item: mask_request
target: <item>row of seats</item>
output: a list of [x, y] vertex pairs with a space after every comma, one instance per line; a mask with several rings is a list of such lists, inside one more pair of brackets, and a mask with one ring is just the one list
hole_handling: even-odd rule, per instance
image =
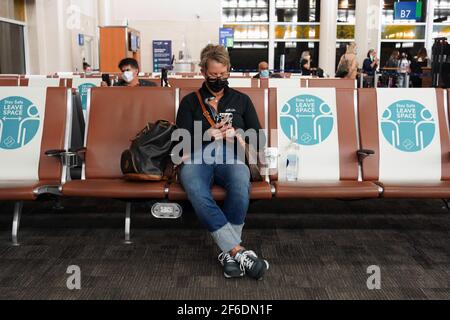
[[[258, 79], [239, 77], [229, 79], [230, 86], [238, 88], [273, 88], [288, 87], [303, 88], [312, 87], [347, 88], [351, 89], [356, 88], [356, 81], [349, 79], [323, 78], [300, 78], [278, 79]], [[99, 87], [101, 81], [101, 77], [73, 78], [74, 79], [58, 78], [0, 78], [0, 86], [29, 86], [46, 87], [50, 86], [71, 87], [78, 88], [77, 84], [88, 83], [92, 83]], [[170, 86], [176, 88], [197, 88], [201, 86], [204, 81], [204, 78], [169, 78]], [[160, 87], [161, 79], [157, 78], [153, 78], [141, 77], [141, 79], [153, 82]]]
[[[278, 148], [281, 155], [277, 171], [270, 173], [265, 181], [252, 183], [251, 200], [310, 198], [366, 199], [383, 197], [392, 198], [450, 198], [450, 146], [448, 108], [450, 93], [442, 89], [347, 89], [319, 88], [303, 89], [287, 88], [275, 89], [243, 88], [239, 90], [249, 95], [254, 104], [261, 124], [268, 132], [268, 146]], [[88, 101], [84, 148], [67, 152], [60, 163], [61, 152], [70, 148], [73, 109], [70, 88], [14, 88], [0, 88], [0, 111], [3, 120], [0, 125], [0, 200], [16, 201], [13, 224], [13, 242], [17, 244], [17, 234], [22, 202], [35, 199], [44, 194], [54, 194], [66, 197], [88, 197], [123, 200], [127, 202], [125, 237], [129, 241], [131, 204], [135, 200], [159, 200], [180, 201], [188, 199], [180, 184], [163, 182], [139, 183], [125, 181], [120, 170], [120, 155], [129, 145], [130, 139], [150, 121], [165, 119], [174, 123], [179, 102], [193, 89], [155, 88], [92, 88]], [[285, 148], [286, 119], [290, 116], [281, 97], [287, 94], [309, 96], [329, 96], [333, 98], [326, 103], [318, 104], [321, 113], [312, 123], [318, 126], [320, 140], [327, 142], [322, 145], [305, 143], [300, 150], [300, 179], [294, 182], [286, 181], [283, 171]], [[79, 158], [83, 160], [82, 179], [71, 179], [69, 169], [77, 164]], [[225, 199], [225, 190], [214, 185], [212, 190], [215, 200]], [[423, 106], [410, 108], [412, 97], [424, 97]], [[22, 122], [30, 118], [42, 120], [38, 129]], [[20, 115], [22, 119], [7, 123], [4, 117]], [[309, 143], [307, 132], [303, 136], [295, 135]], [[293, 106], [301, 107], [303, 102], [297, 99]], [[388, 99], [393, 99], [386, 111], [384, 105]], [[26, 97], [22, 102], [13, 101], [18, 97]], [[398, 131], [402, 125], [407, 125], [405, 132]], [[24, 127], [30, 136], [21, 135]], [[37, 110], [30, 111], [32, 106], [37, 106]], [[331, 126], [326, 123], [333, 117]], [[5, 105], [4, 99], [12, 100]], [[41, 105], [33, 100], [45, 102]]]
[[101, 80], [100, 78], [75, 78], [71, 79], [67, 78], [49, 77], [44, 77], [22, 78], [11, 78], [0, 78], [0, 87], [6, 86], [10, 86], [41, 87], [66, 87], [70, 88], [74, 86], [79, 83], [92, 83], [96, 84], [96, 86], [100, 84]]
[[[278, 78], [269, 79], [234, 78], [230, 78], [229, 81], [231, 87], [240, 88], [264, 88], [262, 89], [288, 87], [299, 88], [316, 87], [335, 88], [344, 88], [355, 89], [357, 84], [356, 80], [331, 78], [285, 78], [277, 79]], [[182, 78], [170, 78], [169, 82], [172, 87], [179, 88], [199, 88], [205, 80], [201, 78], [196, 79]], [[160, 84], [160, 79], [151, 78], [147, 80]]]

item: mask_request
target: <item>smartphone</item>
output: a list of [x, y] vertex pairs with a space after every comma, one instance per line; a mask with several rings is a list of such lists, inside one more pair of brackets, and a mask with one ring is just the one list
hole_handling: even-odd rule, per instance
[[102, 74], [102, 81], [106, 82], [109, 88], [111, 86], [111, 82], [110, 75], [108, 74]]
[[232, 125], [233, 119], [233, 113], [219, 113], [216, 117], [216, 123], [219, 123], [225, 120], [225, 124], [227, 124]]

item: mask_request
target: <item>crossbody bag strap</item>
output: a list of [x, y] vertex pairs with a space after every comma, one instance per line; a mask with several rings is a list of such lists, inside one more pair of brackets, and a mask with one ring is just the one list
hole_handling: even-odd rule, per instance
[[204, 103], [201, 96], [200, 91], [197, 91], [196, 94], [201, 106], [203, 115], [207, 120], [211, 127], [214, 127], [215, 125], [215, 123], [212, 118], [209, 112], [208, 112]]

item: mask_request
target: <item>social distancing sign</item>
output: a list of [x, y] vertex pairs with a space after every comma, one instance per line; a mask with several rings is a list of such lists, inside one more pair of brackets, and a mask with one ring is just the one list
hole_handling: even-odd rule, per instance
[[90, 89], [95, 88], [93, 87], [98, 87], [101, 85], [102, 79], [100, 78], [74, 78], [72, 81], [72, 88], [76, 89], [79, 92], [81, 100], [83, 112], [84, 114], [86, 113], [88, 96]]
[[37, 180], [42, 136], [42, 130], [45, 114], [46, 88], [33, 88], [23, 87], [9, 88], [0, 88], [0, 179], [5, 180]]
[[380, 181], [441, 181], [441, 149], [439, 123], [435, 89], [405, 89], [399, 90], [377, 89], [378, 106], [380, 161]]
[[336, 92], [334, 88], [314, 88], [304, 89], [284, 88], [277, 90], [278, 120], [279, 168], [279, 180], [283, 181], [292, 180], [319, 181], [338, 181], [340, 178], [338, 128], [337, 121]]

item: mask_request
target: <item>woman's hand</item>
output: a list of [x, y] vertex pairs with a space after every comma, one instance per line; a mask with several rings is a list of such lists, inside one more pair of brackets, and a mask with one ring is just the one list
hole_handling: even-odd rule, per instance
[[222, 140], [223, 138], [223, 133], [220, 129], [214, 128], [210, 128], [207, 132], [208, 136], [210, 137], [214, 140]]
[[234, 128], [229, 124], [225, 121], [221, 121], [223, 122], [218, 123], [213, 127], [208, 130], [208, 132], [209, 136], [215, 140], [221, 140], [229, 138], [234, 138], [235, 132]]

